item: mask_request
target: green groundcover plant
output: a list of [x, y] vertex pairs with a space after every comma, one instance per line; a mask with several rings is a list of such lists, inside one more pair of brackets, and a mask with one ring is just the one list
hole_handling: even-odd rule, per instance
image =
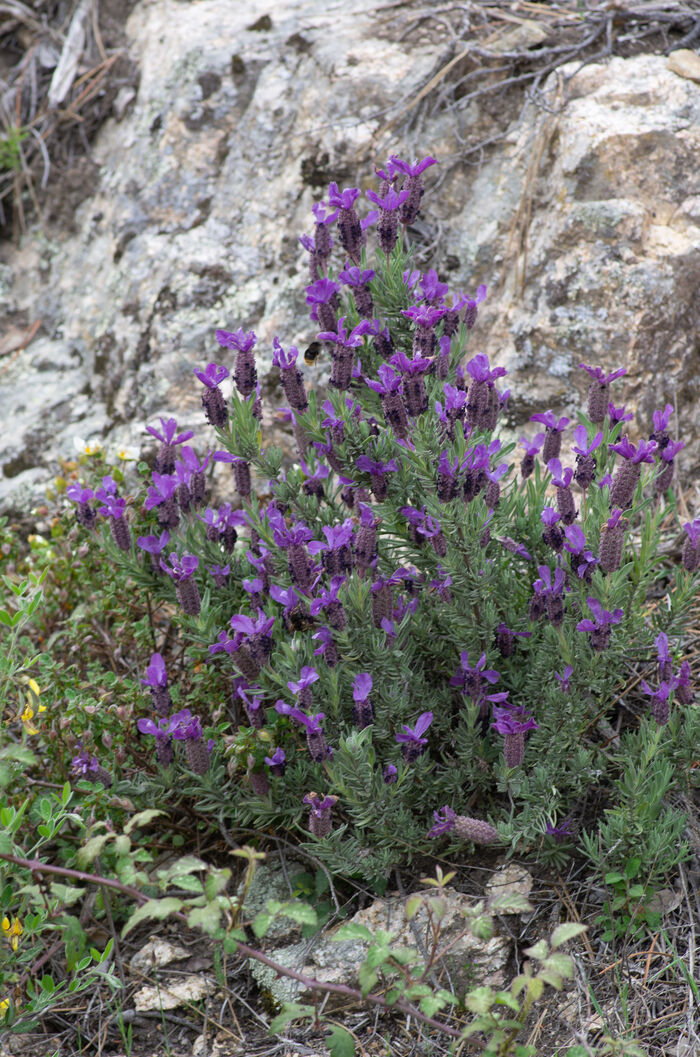
[[[242, 329], [216, 331], [220, 361], [194, 367], [207, 424], [197, 438], [168, 417], [146, 428], [158, 449], [131, 479], [120, 471], [94, 473], [65, 489], [84, 539], [101, 548], [102, 585], [119, 583], [168, 620], [139, 621], [152, 637], [131, 634], [141, 684], [128, 686], [138, 711], [124, 710], [107, 738], [104, 716], [75, 712], [72, 776], [142, 804], [159, 807], [184, 796], [225, 832], [270, 830], [293, 835], [333, 872], [383, 888], [391, 868], [421, 855], [491, 844], [560, 865], [578, 843], [602, 875], [639, 856], [649, 869], [644, 882], [662, 878], [685, 856], [684, 817], [664, 799], [676, 784], [689, 785], [700, 732], [690, 664], [684, 657], [683, 624], [696, 593], [700, 548], [700, 519], [680, 522], [672, 496], [675, 461], [684, 444], [672, 437], [672, 404], [655, 411], [648, 437], [629, 440], [633, 415], [612, 401], [625, 369], [581, 364], [589, 385], [586, 411], [575, 422], [548, 408], [532, 415], [526, 437], [509, 429], [506, 371], [466, 348], [487, 290], [451, 292], [434, 269], [418, 270], [409, 240], [433, 157], [411, 165], [393, 155], [366, 196], [373, 208], [361, 217], [360, 190], [331, 184], [325, 200], [314, 206], [314, 231], [300, 239], [309, 260], [310, 345], [303, 359], [330, 359], [329, 395], [320, 398], [306, 385], [299, 350], [274, 339], [273, 355], [297, 449], [292, 459], [264, 440], [264, 407], [255, 356], [256, 334]], [[217, 463], [230, 465], [231, 494], [213, 498]], [[588, 803], [603, 803], [605, 815], [586, 814]]]

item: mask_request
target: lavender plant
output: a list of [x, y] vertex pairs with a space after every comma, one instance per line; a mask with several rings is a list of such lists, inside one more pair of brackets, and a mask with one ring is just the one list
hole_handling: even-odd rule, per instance
[[[423, 174], [436, 159], [411, 164], [392, 156], [369, 200], [380, 208], [363, 219], [359, 189], [330, 187], [327, 200], [314, 206], [315, 230], [299, 239], [309, 258], [310, 339], [321, 343], [330, 366], [330, 391], [321, 399], [306, 382], [298, 349], [275, 338], [272, 352], [298, 449], [292, 459], [261, 441], [262, 406], [253, 332], [217, 330], [220, 362], [194, 366], [207, 424], [196, 441], [171, 418], [147, 429], [160, 444], [143, 499], [130, 505], [108, 476], [97, 489], [78, 482], [68, 494], [85, 533], [107, 521], [100, 539], [110, 562], [171, 610], [189, 665], [212, 672], [227, 706], [184, 691], [178, 701], [190, 711], [170, 716], [169, 677], [160, 652], [139, 659], [147, 689], [138, 730], [156, 739], [151, 782], [164, 799], [174, 782], [228, 827], [275, 825], [296, 833], [333, 870], [379, 882], [395, 862], [438, 847], [483, 843], [562, 854], [570, 820], [595, 828], [584, 812], [588, 794], [620, 776], [620, 761], [598, 729], [626, 695], [634, 665], [648, 672], [633, 724], [645, 730], [665, 726], [664, 752], [673, 757], [693, 710], [692, 670], [683, 657], [683, 620], [698, 582], [700, 519], [679, 525], [669, 489], [673, 459], [683, 445], [668, 436], [672, 408], [655, 413], [653, 436], [633, 443], [624, 432], [632, 416], [608, 402], [625, 369], [580, 365], [591, 377], [587, 412], [573, 422], [550, 408], [534, 414], [520, 454], [506, 424], [509, 390], [499, 388], [506, 371], [466, 348], [486, 290], [450, 292], [434, 270], [418, 271], [406, 232], [421, 205]], [[224, 502], [213, 498], [211, 469], [218, 463], [231, 465], [233, 486]], [[668, 523], [685, 538], [681, 561], [662, 556], [661, 542]], [[669, 669], [657, 674], [654, 641], [665, 635]], [[664, 607], [648, 606], [652, 586], [667, 593]], [[236, 388], [228, 401], [219, 386], [231, 375]]]

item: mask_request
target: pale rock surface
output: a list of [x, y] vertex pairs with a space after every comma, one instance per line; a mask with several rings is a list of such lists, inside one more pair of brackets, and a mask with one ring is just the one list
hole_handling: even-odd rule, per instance
[[[510, 149], [510, 166], [525, 166], [533, 150], [532, 131], [547, 139], [539, 174], [531, 183], [531, 220], [522, 226], [520, 246], [513, 238], [501, 289], [490, 300], [481, 320], [482, 349], [513, 372], [509, 382], [516, 398], [510, 412], [517, 422], [543, 404], [574, 413], [579, 403], [572, 399], [572, 380], [583, 394], [589, 378], [576, 370], [580, 362], [627, 368], [628, 376], [613, 389], [614, 403], [627, 402], [640, 410], [638, 429], [650, 432], [652, 410], [669, 402], [677, 404], [681, 436], [691, 441], [697, 424], [700, 387], [700, 229], [697, 200], [700, 189], [700, 89], [671, 71], [664, 58], [649, 55], [585, 67], [570, 83], [571, 102], [557, 118], [546, 116], [515, 131]], [[494, 257], [497, 240], [477, 234], [477, 260]], [[681, 457], [697, 469], [697, 446]], [[503, 172], [509, 162], [500, 158], [490, 164]]]
[[[75, 232], [46, 238], [35, 228], [17, 249], [5, 245], [0, 254], [0, 328], [43, 322], [30, 347], [0, 359], [0, 507], [19, 509], [37, 501], [60, 456], [72, 457], [74, 434], [115, 447], [144, 443], [144, 425], [174, 414], [183, 428], [200, 428], [203, 418], [193, 367], [225, 359], [213, 337], [216, 327], [256, 329], [268, 429], [282, 394], [270, 365], [272, 338], [303, 347], [315, 335], [304, 304], [306, 261], [296, 236], [310, 229], [312, 203], [322, 198], [328, 180], [373, 187], [372, 161], [383, 162], [390, 151], [412, 158], [432, 152], [448, 174], [431, 196], [438, 169], [429, 170], [422, 221], [429, 233], [442, 232], [437, 260], [453, 288], [472, 292], [485, 281], [490, 292], [468, 352], [484, 351], [512, 371], [510, 425], [520, 432], [531, 413], [551, 406], [561, 413], [576, 411], [587, 384], [578, 362], [628, 367], [632, 401], [641, 407], [641, 429], [648, 432], [652, 409], [677, 400], [683, 436], [692, 438], [698, 426], [700, 269], [700, 86], [673, 71], [666, 58], [646, 55], [584, 68], [569, 84], [570, 102], [559, 114], [531, 109], [479, 172], [460, 164], [454, 112], [432, 121], [429, 141], [408, 142], [399, 135], [375, 157], [370, 140], [392, 109], [417, 94], [437, 64], [445, 41], [399, 42], [402, 14], [378, 15], [376, 5], [329, 4], [320, 0], [253, 0], [241, 6], [226, 0], [140, 0], [127, 23], [130, 52], [142, 71], [137, 97], [101, 130], [93, 150], [101, 167], [99, 189], [77, 210]], [[557, 110], [557, 77], [546, 85], [549, 104]], [[697, 450], [692, 446], [681, 458], [696, 466]], [[206, 448], [211, 434], [203, 430], [195, 441]], [[473, 104], [467, 120], [480, 119]], [[309, 371], [310, 382], [327, 368]]]
[[[504, 970], [511, 953], [511, 942], [508, 936], [496, 933], [488, 940], [477, 939], [466, 927], [465, 913], [474, 907], [477, 900], [447, 887], [442, 893], [446, 906], [440, 929], [441, 945], [449, 949], [441, 966], [442, 984], [459, 996], [469, 988], [480, 985], [488, 985], [498, 988], [505, 984]], [[334, 940], [332, 929], [320, 933], [316, 939], [275, 949], [271, 954], [275, 960], [308, 978], [357, 987], [359, 969], [367, 954], [367, 944], [362, 940]], [[350, 919], [350, 923], [363, 925], [375, 933], [379, 930], [389, 931], [396, 937], [392, 946], [409, 948], [423, 956], [430, 948], [430, 929], [425, 908], [421, 907], [413, 919], [408, 921], [405, 914], [406, 898], [398, 899], [377, 899]], [[288, 977], [279, 978], [265, 965], [251, 959], [249, 964], [253, 976], [259, 986], [269, 991], [278, 1002], [307, 1000], [311, 993], [304, 985]], [[331, 994], [328, 1000], [332, 1005], [336, 996]]]

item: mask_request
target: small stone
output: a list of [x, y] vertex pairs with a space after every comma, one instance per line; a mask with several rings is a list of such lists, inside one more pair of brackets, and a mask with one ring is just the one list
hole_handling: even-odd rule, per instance
[[133, 999], [135, 1009], [140, 1012], [164, 1009], [174, 1009], [181, 1005], [201, 1000], [205, 998], [211, 989], [211, 981], [203, 975], [194, 975], [184, 979], [162, 982], [159, 987], [145, 987], [136, 992]]
[[700, 83], [700, 55], [689, 49], [680, 49], [670, 53], [667, 62], [668, 67], [671, 71], [684, 78], [692, 80]]
[[162, 967], [173, 962], [190, 958], [190, 953], [182, 947], [176, 946], [163, 939], [152, 938], [131, 958], [130, 965], [133, 969], [147, 974], [155, 967]]

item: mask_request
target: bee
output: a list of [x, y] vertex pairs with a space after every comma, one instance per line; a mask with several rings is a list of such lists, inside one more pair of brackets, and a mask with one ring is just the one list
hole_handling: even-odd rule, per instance
[[315, 618], [311, 616], [308, 609], [304, 604], [300, 602], [285, 617], [287, 628], [290, 633], [307, 631], [317, 626], [318, 622]]
[[320, 341], [313, 341], [306, 349], [304, 353], [304, 360], [305, 364], [311, 366], [315, 362], [319, 355], [322, 347]]

